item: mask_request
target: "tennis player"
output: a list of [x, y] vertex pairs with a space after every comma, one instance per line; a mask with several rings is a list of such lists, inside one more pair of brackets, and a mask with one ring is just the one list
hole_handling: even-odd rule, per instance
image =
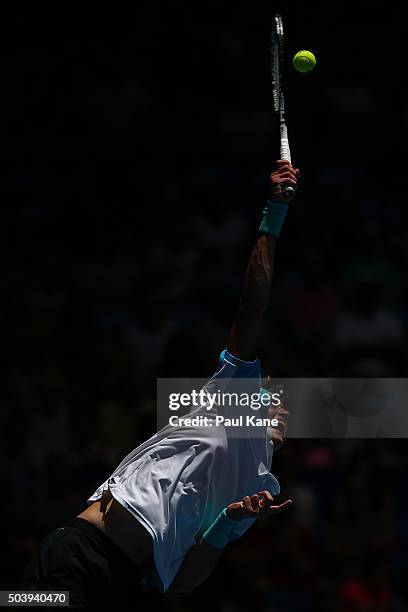
[[[273, 451], [282, 444], [285, 436], [287, 410], [281, 405], [269, 406], [266, 413], [276, 419], [272, 428], [262, 427], [262, 432], [239, 437], [227, 435], [225, 427], [165, 427], [126, 456], [112, 474], [88, 499], [86, 509], [47, 536], [27, 570], [21, 585], [25, 590], [69, 590], [71, 610], [131, 609], [138, 605], [148, 589], [161, 593], [168, 591], [189, 592], [208, 577], [228, 542], [241, 536], [259, 517], [273, 515], [289, 507], [291, 499], [276, 506], [273, 498], [280, 493], [279, 483], [270, 472]], [[230, 334], [228, 348], [221, 353], [217, 370], [205, 387], [207, 391], [231, 389], [234, 381], [243, 380], [248, 393], [260, 392], [261, 376], [259, 359], [253, 355], [254, 345], [269, 301], [275, 246], [288, 210], [288, 202], [282, 194], [282, 184], [298, 185], [299, 171], [286, 161], [280, 159], [270, 177], [270, 197], [263, 211], [260, 232], [247, 267], [240, 303]], [[198, 410], [208, 411], [206, 406], [199, 406]]]

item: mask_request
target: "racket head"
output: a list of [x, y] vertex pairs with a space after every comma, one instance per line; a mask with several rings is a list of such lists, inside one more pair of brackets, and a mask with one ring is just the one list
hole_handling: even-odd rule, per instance
[[282, 78], [281, 70], [282, 58], [283, 32], [283, 28], [281, 16], [277, 14], [273, 17], [272, 24], [270, 42], [270, 59], [271, 79], [273, 100], [273, 104], [275, 112], [280, 112], [282, 100], [282, 86], [281, 82]]
[[[283, 20], [280, 14], [274, 14], [272, 22], [270, 45], [270, 61], [273, 102], [274, 111], [279, 114], [280, 132], [280, 155], [281, 159], [285, 159], [291, 163], [291, 154], [287, 134], [287, 130], [285, 116], [285, 106], [283, 86], [284, 42]], [[292, 198], [295, 193], [294, 187], [290, 185], [284, 185], [282, 191], [285, 198]]]

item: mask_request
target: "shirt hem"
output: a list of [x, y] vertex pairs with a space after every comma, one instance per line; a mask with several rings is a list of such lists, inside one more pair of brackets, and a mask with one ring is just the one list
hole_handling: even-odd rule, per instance
[[[171, 581], [166, 587], [165, 585], [159, 571], [157, 561], [157, 534], [150, 524], [138, 510], [129, 505], [126, 501], [120, 494], [118, 490], [118, 484], [109, 483], [107, 487], [116, 501], [130, 513], [146, 530], [152, 538], [154, 562], [157, 574], [161, 583], [161, 591], [164, 592], [170, 587]], [[94, 495], [87, 499], [87, 502], [97, 501], [101, 496], [95, 498]]]

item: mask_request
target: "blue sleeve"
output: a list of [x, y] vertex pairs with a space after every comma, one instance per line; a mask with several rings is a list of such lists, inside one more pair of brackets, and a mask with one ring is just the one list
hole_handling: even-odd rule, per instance
[[238, 358], [229, 353], [227, 349], [224, 349], [220, 355], [217, 370], [212, 378], [218, 377], [227, 378], [251, 378], [260, 379], [261, 375], [260, 366], [260, 362], [258, 358], [253, 361], [245, 361]]
[[[211, 392], [220, 391], [232, 390], [250, 393], [255, 393], [259, 392], [261, 384], [261, 379], [260, 362], [258, 358], [253, 361], [245, 361], [231, 355], [226, 348], [220, 355], [218, 365], [216, 371], [206, 384], [204, 388]], [[234, 380], [236, 383], [234, 387]]]

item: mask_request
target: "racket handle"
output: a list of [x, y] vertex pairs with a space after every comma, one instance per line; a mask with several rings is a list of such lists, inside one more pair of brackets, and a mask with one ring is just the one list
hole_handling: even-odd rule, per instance
[[281, 119], [280, 128], [280, 156], [282, 160], [285, 160], [291, 163], [291, 155], [288, 137], [287, 126], [283, 119]]
[[[285, 160], [291, 163], [291, 155], [288, 138], [287, 127], [285, 122], [281, 119], [280, 130], [280, 136], [281, 134], [280, 143], [280, 156], [282, 160]], [[295, 194], [296, 191], [294, 187], [290, 185], [282, 185], [282, 192], [285, 198], [292, 198]]]

